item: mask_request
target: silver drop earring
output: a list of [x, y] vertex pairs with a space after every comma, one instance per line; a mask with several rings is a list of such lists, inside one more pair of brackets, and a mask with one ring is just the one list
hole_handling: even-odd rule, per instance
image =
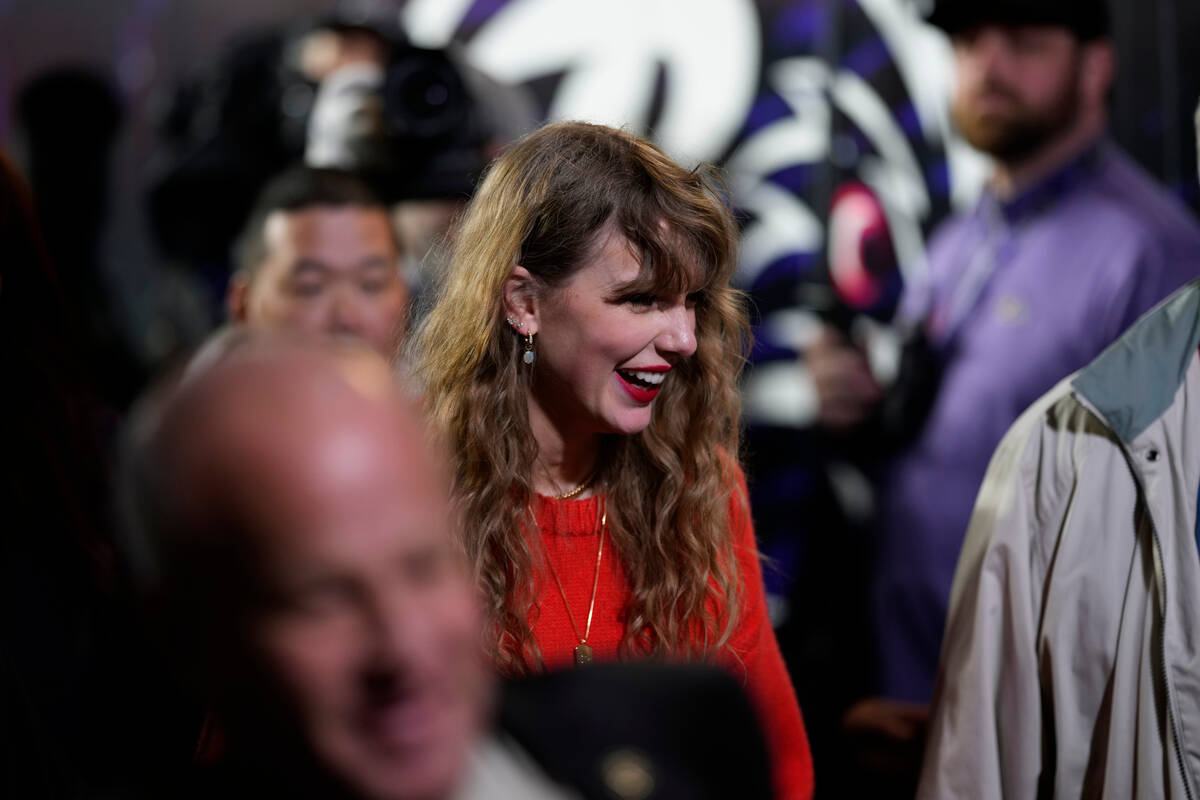
[[525, 348], [522, 358], [524, 363], [531, 366], [534, 363], [536, 356], [534, 349], [534, 334], [531, 333], [526, 335]]

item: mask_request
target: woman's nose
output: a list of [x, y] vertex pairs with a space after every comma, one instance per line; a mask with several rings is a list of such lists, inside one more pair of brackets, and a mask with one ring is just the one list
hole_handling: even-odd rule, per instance
[[664, 312], [665, 316], [663, 329], [656, 345], [661, 352], [670, 352], [682, 358], [689, 357], [694, 354], [697, 346], [695, 332], [695, 311], [685, 304], [681, 304]]

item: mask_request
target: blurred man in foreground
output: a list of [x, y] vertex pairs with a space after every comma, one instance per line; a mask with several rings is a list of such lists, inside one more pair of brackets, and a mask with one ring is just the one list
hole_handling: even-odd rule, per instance
[[766, 751], [749, 704], [729, 679], [717, 671], [615, 666], [551, 676], [497, 690], [485, 660], [473, 581], [453, 536], [446, 478], [439, 455], [426, 442], [416, 408], [397, 388], [384, 360], [364, 348], [231, 330], [198, 356], [181, 382], [142, 412], [127, 465], [132, 530], [130, 555], [162, 634], [197, 694], [208, 699], [225, 745], [159, 796], [340, 798], [418, 800], [769, 797]]
[[397, 392], [385, 363], [361, 351], [246, 342], [214, 365], [187, 376], [143, 434], [135, 474], [142, 533], [140, 571], [163, 612], [166, 634], [218, 709], [231, 759], [208, 779], [248, 794], [251, 787], [276, 795], [442, 798], [460, 783], [484, 726], [490, 682], [477, 645], [477, 618], [471, 579], [453, 546], [440, 465], [425, 444], [415, 410]]
[[409, 291], [400, 269], [400, 251], [388, 209], [362, 180], [348, 172], [299, 166], [272, 181], [264, 190], [237, 245], [237, 271], [230, 283], [227, 300], [229, 315], [234, 321], [267, 328], [357, 337], [389, 357], [394, 354], [404, 329]]

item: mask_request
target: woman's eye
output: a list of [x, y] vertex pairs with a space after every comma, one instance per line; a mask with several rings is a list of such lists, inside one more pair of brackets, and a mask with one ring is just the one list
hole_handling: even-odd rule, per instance
[[652, 306], [657, 302], [657, 298], [652, 295], [646, 294], [638, 294], [627, 297], [625, 301], [632, 305], [642, 307], [647, 307]]

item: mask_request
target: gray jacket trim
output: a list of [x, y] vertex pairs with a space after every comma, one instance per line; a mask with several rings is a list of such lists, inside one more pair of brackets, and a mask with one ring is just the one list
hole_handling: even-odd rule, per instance
[[[1200, 343], [1200, 279], [1169, 297], [1145, 315], [1072, 380], [1073, 389], [1095, 408], [1126, 443], [1131, 442], [1170, 406]], [[1145, 357], [1147, 352], [1157, 354], [1153, 359]]]

